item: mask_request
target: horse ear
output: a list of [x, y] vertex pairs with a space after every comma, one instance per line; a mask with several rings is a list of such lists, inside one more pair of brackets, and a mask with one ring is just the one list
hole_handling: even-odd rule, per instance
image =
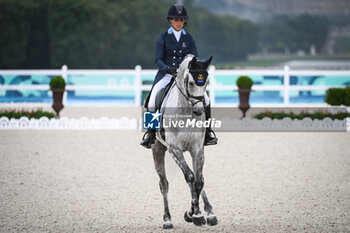
[[194, 56], [190, 62], [190, 66], [188, 67], [192, 68], [195, 64], [197, 60], [198, 59]]
[[196, 63], [197, 59], [195, 55], [192, 60], [193, 63]]
[[212, 56], [206, 61], [205, 62], [206, 67], [210, 67], [209, 66], [211, 62], [213, 57]]

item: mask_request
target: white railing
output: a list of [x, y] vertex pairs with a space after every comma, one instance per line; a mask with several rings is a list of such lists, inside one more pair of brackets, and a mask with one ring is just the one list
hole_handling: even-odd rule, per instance
[[[326, 90], [331, 87], [331, 86], [296, 85], [290, 85], [290, 76], [346, 76], [350, 77], [350, 70], [343, 70], [339, 71], [329, 70], [290, 70], [287, 65], [283, 70], [216, 70], [214, 66], [210, 66], [209, 71], [210, 79], [210, 83], [208, 87], [211, 104], [216, 106], [215, 99], [215, 91], [222, 90], [237, 90], [237, 85], [226, 85], [216, 84], [215, 79], [216, 75], [231, 75], [233, 76], [248, 75], [279, 76], [283, 76], [283, 85], [253, 85], [253, 91], [284, 91], [283, 102], [283, 106], [287, 107], [291, 105], [289, 92], [292, 90], [306, 91], [317, 90]], [[132, 75], [135, 77], [133, 85], [67, 85], [66, 88], [68, 91], [81, 90], [131, 90], [135, 92], [134, 97], [134, 102], [135, 106], [141, 106], [141, 95], [142, 91], [147, 91], [151, 89], [151, 85], [142, 85], [141, 75], [155, 75], [158, 70], [142, 70], [141, 66], [137, 65], [134, 70], [69, 70], [65, 64], [60, 70], [0, 70], [0, 75], [61, 75], [66, 81], [68, 75]], [[0, 85], [0, 90], [49, 90], [49, 85]], [[64, 100], [64, 104], [67, 104], [67, 95], [65, 92]], [[333, 87], [344, 87], [342, 86], [332, 86]]]

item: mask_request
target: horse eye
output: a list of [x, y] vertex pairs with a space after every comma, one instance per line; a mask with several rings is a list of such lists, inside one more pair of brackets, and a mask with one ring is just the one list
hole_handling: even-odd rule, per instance
[[193, 87], [194, 86], [194, 82], [189, 82], [189, 86]]

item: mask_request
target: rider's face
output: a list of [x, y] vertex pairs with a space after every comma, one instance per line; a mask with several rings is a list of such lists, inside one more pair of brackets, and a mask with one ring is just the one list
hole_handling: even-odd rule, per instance
[[184, 22], [185, 22], [183, 18], [172, 18], [174, 19], [170, 19], [170, 22], [172, 26], [176, 31], [180, 31], [183, 27], [184, 26]]

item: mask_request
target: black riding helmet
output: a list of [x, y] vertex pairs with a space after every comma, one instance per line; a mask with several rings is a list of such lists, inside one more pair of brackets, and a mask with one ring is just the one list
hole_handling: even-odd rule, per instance
[[183, 18], [185, 20], [184, 24], [184, 28], [187, 24], [187, 21], [189, 17], [188, 18], [187, 12], [184, 6], [179, 4], [174, 4], [168, 9], [168, 13], [167, 17], [168, 21], [173, 18]]

